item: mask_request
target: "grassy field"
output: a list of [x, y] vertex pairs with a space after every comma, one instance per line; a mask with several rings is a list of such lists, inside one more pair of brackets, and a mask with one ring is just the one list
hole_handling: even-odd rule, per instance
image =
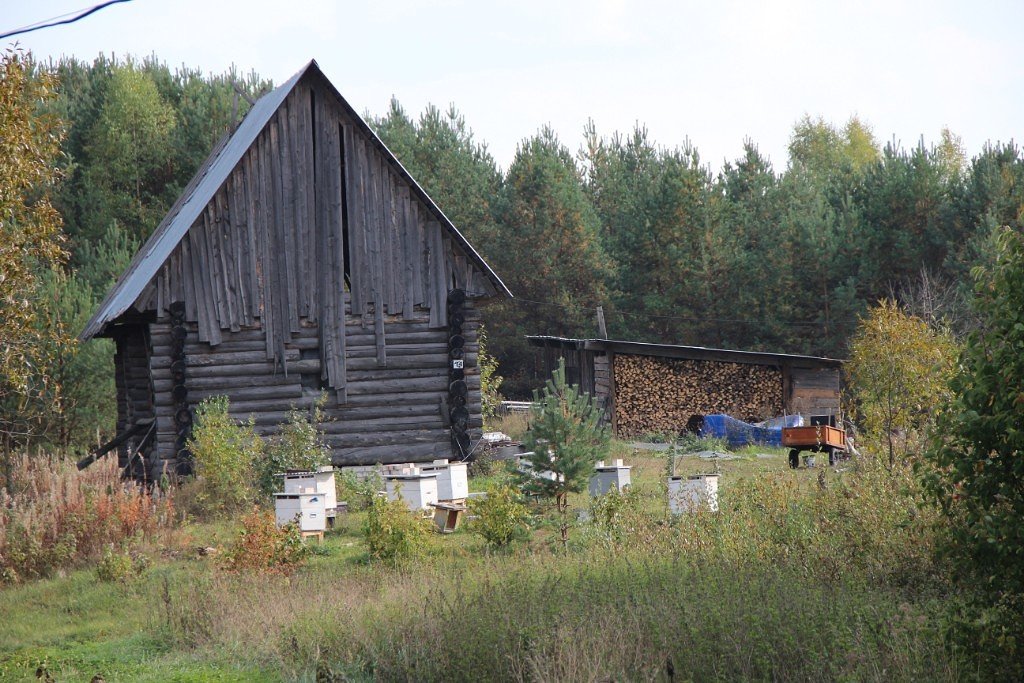
[[[909, 477], [871, 468], [789, 470], [782, 450], [749, 450], [721, 463], [687, 456], [679, 459], [677, 473], [721, 472], [721, 512], [668, 517], [665, 499], [666, 454], [618, 444], [615, 455], [633, 466], [634, 492], [612, 510], [573, 524], [568, 551], [562, 549], [549, 514], [537, 509], [530, 539], [496, 553], [466, 527], [449, 536], [434, 535], [419, 557], [396, 568], [369, 561], [362, 529], [365, 513], [346, 514], [304, 566], [291, 575], [230, 573], [219, 568], [217, 548], [228, 544], [235, 531], [231, 523], [185, 525], [155, 533], [135, 549], [151, 562], [142, 575], [124, 582], [102, 582], [92, 566], [0, 589], [0, 680], [34, 680], [40, 667], [57, 681], [88, 681], [98, 673], [107, 681], [373, 680], [959, 680], [970, 675], [970, 662], [944, 645], [941, 630], [948, 590], [932, 551], [932, 519], [917, 507]], [[471, 481], [471, 491], [503, 480], [508, 474], [499, 471]], [[585, 494], [572, 501], [577, 510], [591, 506]]]

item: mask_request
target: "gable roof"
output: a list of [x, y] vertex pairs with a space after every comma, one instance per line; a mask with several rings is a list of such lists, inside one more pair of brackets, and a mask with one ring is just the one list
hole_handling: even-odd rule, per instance
[[487, 277], [499, 292], [511, 297], [511, 293], [499, 277], [420, 186], [371, 128], [343, 97], [321, 71], [315, 60], [311, 61], [281, 85], [258, 100], [232, 134], [217, 145], [167, 214], [104, 299], [79, 336], [80, 340], [85, 341], [101, 333], [106, 325], [125, 313], [139, 297], [196, 221], [296, 85], [308, 74], [317, 74], [356, 126], [382, 153], [384, 158], [409, 185], [412, 193], [422, 202], [469, 258]]

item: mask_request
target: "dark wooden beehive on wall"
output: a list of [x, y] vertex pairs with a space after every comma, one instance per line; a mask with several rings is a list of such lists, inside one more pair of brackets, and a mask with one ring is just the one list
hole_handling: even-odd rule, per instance
[[[235, 131], [218, 146], [102, 304], [80, 337], [107, 336], [116, 340], [119, 432], [156, 420], [141, 457], [141, 472], [149, 476], [189, 468], [184, 444], [195, 405], [208, 396], [227, 395], [235, 418], [252, 416], [260, 433], [273, 434], [292, 408], [306, 408], [326, 394], [324, 430], [336, 464], [363, 464], [463, 456], [480, 428], [480, 388], [476, 360], [480, 302], [509, 293], [502, 282], [312, 62], [283, 85], [260, 99]], [[458, 298], [458, 329], [449, 327], [449, 305]], [[454, 356], [458, 355], [460, 384], [452, 394]], [[462, 405], [448, 405], [453, 395]]]

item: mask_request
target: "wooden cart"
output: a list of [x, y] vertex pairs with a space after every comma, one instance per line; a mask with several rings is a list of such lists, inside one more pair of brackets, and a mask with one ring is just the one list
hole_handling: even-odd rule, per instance
[[829, 465], [834, 465], [839, 451], [846, 450], [846, 438], [844, 430], [828, 425], [814, 425], [816, 426], [786, 427], [782, 429], [782, 446], [790, 448], [789, 457], [789, 466], [796, 469], [799, 465], [799, 455], [801, 451], [822, 452], [828, 454]]

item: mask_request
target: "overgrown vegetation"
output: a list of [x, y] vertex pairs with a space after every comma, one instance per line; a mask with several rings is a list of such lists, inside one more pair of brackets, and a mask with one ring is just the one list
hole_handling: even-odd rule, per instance
[[[346, 560], [338, 555], [360, 531], [342, 532], [333, 554], [292, 575], [285, 590], [274, 576], [250, 575], [243, 584], [215, 572], [177, 578], [167, 588], [167, 637], [191, 646], [195, 657], [224, 656], [264, 666], [290, 679], [325, 672], [357, 678], [436, 680], [574, 680], [655, 678], [663, 675], [670, 661], [677, 677], [710, 680], [963, 680], [976, 671], [975, 652], [952, 645], [942, 637], [956, 609], [947, 567], [935, 553], [937, 515], [918, 507], [920, 490], [907, 468], [888, 469], [878, 464], [829, 476], [823, 489], [812, 472], [797, 478], [778, 457], [777, 469], [761, 470], [740, 462], [721, 498], [721, 512], [667, 518], [657, 455], [638, 468], [647, 473], [627, 496], [612, 495], [597, 503], [593, 521], [581, 523], [568, 552], [551, 553], [543, 532], [504, 553], [479, 553], [488, 541], [473, 534], [426, 535], [422, 546], [391, 572], [385, 563], [363, 564], [370, 548], [363, 546]], [[245, 618], [257, 606], [271, 629]], [[393, 510], [405, 522], [414, 518], [400, 505]]]
[[871, 452], [886, 452], [889, 468], [895, 467], [896, 461], [920, 456], [937, 414], [935, 408], [947, 398], [958, 347], [945, 329], [933, 329], [924, 320], [906, 313], [893, 300], [884, 300], [868, 312], [852, 340], [850, 361], [845, 368], [853, 400], [850, 408]]
[[188, 441], [188, 448], [195, 462], [196, 478], [191, 484], [195, 509], [202, 514], [213, 515], [234, 513], [250, 506], [256, 491], [256, 466], [263, 460], [264, 442], [254, 431], [252, 421], [240, 424], [229, 416], [229, 401], [224, 395], [203, 400], [196, 409], [195, 426]]
[[78, 472], [73, 463], [62, 459], [23, 454], [13, 459], [10, 474], [11, 486], [0, 488], [0, 584], [18, 582], [50, 576], [58, 571], [98, 560], [105, 549], [119, 553], [128, 551], [134, 543], [150, 538], [157, 530], [171, 526], [174, 516], [171, 498], [151, 496], [130, 483], [121, 482], [116, 460], [109, 458], [94, 465], [84, 472]]
[[228, 571], [248, 571], [290, 573], [307, 557], [308, 548], [304, 545], [300, 530], [296, 524], [277, 525], [273, 512], [255, 508], [242, 518], [240, 531], [225, 551], [221, 560], [221, 566]]
[[477, 364], [479, 369], [481, 388], [482, 414], [485, 419], [495, 417], [502, 400], [500, 389], [503, 379], [498, 373], [498, 361], [488, 352], [486, 330], [482, 324], [478, 331], [478, 357]]
[[481, 536], [491, 548], [502, 548], [508, 546], [515, 540], [523, 540], [528, 530], [529, 513], [527, 508], [521, 501], [519, 492], [509, 486], [493, 486], [486, 491], [486, 497], [470, 499], [468, 506], [470, 513], [476, 517], [470, 524], [470, 530]]
[[351, 472], [342, 472], [335, 477], [338, 500], [347, 502], [349, 509], [353, 511], [362, 511], [368, 508], [376, 495], [385, 488], [379, 467], [363, 478], [358, 478]]
[[268, 498], [276, 491], [281, 490], [281, 480], [279, 474], [290, 470], [315, 471], [320, 467], [330, 464], [330, 452], [324, 440], [320, 425], [325, 421], [322, 406], [325, 399], [323, 396], [308, 410], [291, 409], [286, 422], [280, 426], [279, 432], [270, 442], [256, 465], [258, 471], [257, 482], [260, 493]]
[[397, 566], [417, 556], [425, 545], [431, 529], [429, 522], [410, 510], [402, 499], [391, 501], [380, 495], [374, 495], [370, 500], [366, 513], [366, 520], [364, 528], [365, 538], [369, 556], [373, 559]]
[[1024, 435], [1022, 420], [1024, 409], [1024, 241], [1019, 232], [1007, 229], [998, 236], [994, 266], [975, 270], [975, 308], [981, 324], [969, 337], [960, 357], [958, 373], [951, 383], [951, 393], [942, 409], [929, 454], [931, 461], [920, 469], [932, 498], [940, 507], [949, 525], [948, 550], [958, 563], [959, 573], [985, 596], [974, 604], [960, 626], [964, 643], [984, 643], [981, 649], [997, 659], [988, 665], [1020, 677], [1024, 676], [1024, 566]]
[[144, 555], [116, 549], [111, 544], [105, 551], [96, 568], [96, 576], [102, 582], [129, 584], [141, 577], [150, 565], [150, 560]]

